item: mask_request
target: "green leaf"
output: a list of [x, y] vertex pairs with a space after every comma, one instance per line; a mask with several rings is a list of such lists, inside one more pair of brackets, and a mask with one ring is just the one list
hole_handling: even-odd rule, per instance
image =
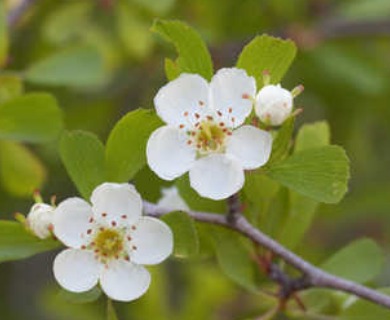
[[138, 59], [144, 58], [150, 54], [153, 47], [153, 40], [152, 35], [149, 30], [150, 23], [143, 20], [141, 15], [137, 15], [133, 8], [129, 6], [124, 3], [118, 4], [116, 12], [117, 18], [117, 24], [118, 34], [126, 48], [128, 53], [132, 56]]
[[0, 2], [0, 68], [5, 64], [8, 57], [9, 42], [7, 26], [7, 16], [6, 14], [7, 12], [5, 8], [5, 4], [4, 2]]
[[[199, 74], [209, 81], [213, 74], [213, 67], [210, 54], [203, 40], [197, 32], [186, 24], [180, 21], [168, 20], [156, 20], [152, 27], [152, 31], [160, 34], [168, 41], [172, 42], [175, 46], [178, 53], [178, 57], [174, 63], [175, 63], [180, 73], [195, 73]], [[169, 80], [173, 80], [172, 78], [168, 78]]]
[[45, 93], [30, 93], [10, 100], [0, 105], [0, 139], [15, 140], [30, 142], [42, 142], [51, 140], [56, 138], [62, 128], [62, 113], [57, 104], [57, 102], [53, 96]]
[[373, 240], [366, 238], [354, 241], [337, 252], [320, 266], [324, 270], [335, 275], [360, 283], [364, 283], [374, 279], [381, 271], [384, 264], [384, 257], [381, 249]]
[[108, 298], [107, 299], [107, 320], [118, 320], [118, 318], [112, 301]]
[[82, 87], [88, 87], [97, 86], [102, 84], [105, 76], [104, 63], [103, 59], [99, 52], [94, 48], [89, 46], [83, 46], [64, 50], [60, 52], [55, 53], [32, 65], [26, 72], [26, 80], [37, 84], [59, 86]]
[[21, 144], [5, 141], [0, 141], [0, 177], [3, 187], [10, 193], [16, 196], [23, 197], [30, 197], [36, 189], [40, 189], [45, 179], [46, 175], [45, 169], [38, 158], [27, 148]]
[[106, 180], [105, 170], [104, 147], [100, 140], [94, 135], [90, 133], [81, 131], [66, 132], [63, 135], [60, 142], [60, 153], [62, 161], [66, 168], [68, 173], [82, 196], [88, 200], [92, 192], [95, 187]]
[[218, 228], [214, 228], [210, 230], [213, 237], [218, 262], [222, 270], [227, 276], [238, 284], [251, 291], [257, 291], [257, 281], [258, 275], [256, 271], [257, 267], [252, 259], [251, 260], [250, 252], [237, 234], [232, 231]]
[[[375, 304], [369, 301], [361, 299], [357, 299], [339, 314], [338, 319], [343, 320], [375, 320], [390, 319], [390, 310], [378, 304]], [[388, 288], [377, 290], [381, 292], [390, 296], [390, 289]], [[349, 299], [354, 299], [353, 297]]]
[[108, 177], [110, 181], [121, 182], [126, 182], [134, 177], [137, 172], [146, 164], [146, 145], [150, 135], [157, 128], [163, 124], [153, 111], [143, 109], [139, 109], [126, 114], [115, 126], [109, 136], [106, 146], [106, 162], [108, 173]]
[[0, 75], [0, 104], [2, 104], [9, 100], [10, 100], [18, 96], [22, 95], [23, 91], [23, 84], [20, 78], [20, 77], [12, 75]]
[[295, 191], [320, 202], [331, 203], [337, 203], [342, 199], [347, 190], [347, 184], [349, 177], [349, 161], [343, 148], [334, 145], [304, 150], [293, 155], [270, 168], [268, 172], [269, 176], [282, 184]]
[[279, 83], [288, 69], [295, 57], [297, 48], [292, 40], [284, 40], [266, 35], [262, 35], [254, 38], [249, 44], [245, 46], [238, 59], [236, 67], [244, 69], [248, 72], [248, 74], [255, 77], [259, 88], [263, 87], [263, 71], [267, 70], [270, 74], [271, 82], [275, 84]]
[[325, 120], [320, 122], [316, 122], [311, 124], [306, 124], [301, 127], [297, 135], [294, 152], [297, 152], [306, 149], [315, 148], [321, 146], [330, 145], [330, 129], [328, 124]]
[[199, 250], [199, 241], [197, 232], [196, 227], [192, 218], [188, 216], [188, 214], [184, 212], [176, 211], [178, 212], [172, 212], [163, 216], [162, 219], [164, 221], [169, 225], [174, 235], [174, 256], [181, 258], [187, 258], [197, 254]]
[[24, 259], [39, 253], [51, 250], [59, 247], [60, 243], [52, 239], [44, 240], [39, 239], [28, 232], [23, 225], [17, 222], [2, 220], [4, 221], [0, 221], [0, 262]]
[[189, 181], [188, 174], [187, 174], [177, 179], [175, 184], [179, 191], [180, 195], [186, 203], [192, 210], [203, 211], [218, 213], [225, 213], [227, 209], [226, 201], [222, 200], [223, 201], [217, 201], [206, 198], [201, 197], [190, 185]]
[[292, 141], [292, 137], [295, 121], [295, 117], [291, 117], [284, 122], [273, 141], [271, 155], [269, 160], [266, 166], [272, 166], [272, 164], [276, 163], [284, 159], [287, 155]]
[[152, 0], [132, 0], [135, 2], [146, 9], [158, 15], [161, 15], [167, 13], [173, 6], [175, 2], [175, 0], [158, 0], [160, 1]]
[[83, 304], [93, 302], [97, 300], [102, 294], [102, 292], [99, 286], [95, 286], [95, 287], [85, 292], [71, 292], [63, 289], [59, 289], [58, 296], [59, 298], [71, 303], [78, 304]]

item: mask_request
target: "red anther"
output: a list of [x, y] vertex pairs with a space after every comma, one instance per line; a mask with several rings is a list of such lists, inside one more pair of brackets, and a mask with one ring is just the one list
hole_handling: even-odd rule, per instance
[[99, 229], [100, 231], [104, 231], [106, 229], [104, 227], [100, 227]]
[[124, 259], [127, 261], [130, 261], [130, 257], [128, 256], [127, 255]]
[[127, 217], [127, 215], [122, 215], [121, 217], [122, 219], [126, 219]]
[[201, 148], [201, 145], [199, 144], [198, 143], [196, 147], [199, 149]]
[[213, 119], [213, 117], [211, 116], [207, 116], [207, 119], [210, 121], [214, 120]]
[[206, 104], [204, 102], [200, 100], [199, 102], [198, 102], [200, 106], [204, 106]]
[[132, 240], [131, 236], [127, 236], [127, 240], [130, 241]]
[[270, 75], [270, 74], [269, 70], [263, 70], [262, 74], [265, 75]]
[[185, 118], [186, 117], [189, 115], [188, 111], [185, 111], [184, 114]]
[[217, 111], [217, 113], [220, 117], [221, 116], [223, 115], [221, 111]]
[[181, 129], [183, 129], [185, 127], [184, 124], [180, 124], [179, 127]]
[[232, 134], [232, 132], [227, 132], [227, 135], [231, 136]]
[[235, 117], [232, 117], [231, 120], [233, 122], [235, 122]]
[[195, 127], [198, 127], [200, 124], [201, 123], [197, 122], [195, 123]]
[[93, 251], [97, 254], [100, 252], [99, 249], [96, 249]]
[[228, 110], [229, 113], [232, 113], [233, 109], [230, 107]]
[[194, 114], [197, 119], [201, 118], [199, 117], [201, 116], [197, 113]]
[[81, 247], [82, 250], [86, 249], [86, 247], [87, 246], [83, 245]]
[[193, 130], [191, 133], [191, 136], [195, 136], [196, 134], [195, 130], [194, 132]]
[[53, 232], [54, 228], [54, 225], [53, 224], [49, 224], [48, 229], [49, 231]]
[[88, 229], [87, 232], [88, 236], [89, 235], [92, 233], [92, 229]]
[[106, 217], [107, 215], [106, 211], [105, 213], [104, 211], [101, 215], [103, 216], [101, 217]]
[[116, 221], [112, 221], [111, 224], [114, 228], [117, 224]]
[[92, 223], [94, 220], [92, 216], [89, 220], [89, 223]]
[[249, 99], [250, 97], [251, 96], [247, 93], [243, 93], [245, 94], [242, 94], [242, 98], [245, 99]]
[[224, 127], [225, 123], [224, 125], [224, 122], [220, 122], [219, 125], [219, 126]]
[[132, 225], [134, 226], [131, 226], [131, 228], [132, 230], [136, 230], [136, 226]]
[[187, 142], [187, 145], [191, 145], [192, 143], [191, 139], [190, 141], [189, 139]]
[[134, 250], [137, 250], [137, 247], [136, 246], [132, 246], [133, 251]]

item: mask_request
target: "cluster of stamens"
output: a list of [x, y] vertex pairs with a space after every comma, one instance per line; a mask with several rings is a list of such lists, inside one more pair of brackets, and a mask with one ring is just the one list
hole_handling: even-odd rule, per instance
[[[128, 234], [127, 229], [136, 230], [136, 226], [128, 226], [118, 227], [118, 221], [113, 220], [108, 224], [103, 225], [99, 223], [93, 218], [91, 217], [89, 221], [91, 228], [87, 229], [86, 234], [92, 238], [88, 245], [83, 245], [80, 249], [87, 250], [92, 250], [95, 255], [95, 259], [106, 265], [110, 261], [114, 259], [118, 260], [123, 259], [130, 262], [130, 257], [128, 253], [128, 249], [135, 251], [138, 247], [131, 245], [132, 237]], [[102, 218], [106, 218], [108, 213], [101, 213]], [[126, 219], [127, 215], [122, 215], [121, 218]]]

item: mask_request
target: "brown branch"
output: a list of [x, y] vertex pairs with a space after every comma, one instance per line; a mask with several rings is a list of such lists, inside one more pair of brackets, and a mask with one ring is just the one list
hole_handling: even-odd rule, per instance
[[[390, 309], [390, 296], [384, 294], [359, 284], [330, 274], [316, 267], [284, 247], [251, 225], [243, 215], [236, 215], [236, 219], [233, 223], [229, 221], [226, 216], [218, 214], [191, 211], [187, 214], [197, 221], [207, 223], [218, 225], [231, 229], [245, 236], [254, 242], [266, 248], [281, 258], [286, 262], [301, 272], [303, 276], [297, 279], [302, 279], [302, 289], [309, 287], [320, 287], [333, 289], [349, 293]], [[147, 215], [157, 217], [164, 215], [170, 211], [159, 207], [156, 205], [148, 202], [144, 202], [144, 210]]]

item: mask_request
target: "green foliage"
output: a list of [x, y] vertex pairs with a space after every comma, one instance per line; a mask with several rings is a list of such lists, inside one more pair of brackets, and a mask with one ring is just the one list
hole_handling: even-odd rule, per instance
[[46, 176], [46, 171], [45, 169], [37, 157], [27, 148], [21, 144], [7, 141], [0, 141], [0, 177], [1, 183], [5, 190], [16, 196], [25, 197], [30, 197], [34, 190], [41, 188]]
[[5, 139], [32, 142], [44, 142], [55, 139], [62, 128], [62, 114], [55, 99], [52, 95], [44, 93], [30, 93], [10, 100], [0, 105], [0, 139]]
[[304, 124], [300, 129], [297, 135], [295, 145], [294, 152], [298, 152], [305, 149], [315, 148], [321, 146], [330, 145], [330, 129], [328, 124], [325, 120], [320, 122], [309, 124]]
[[160, 34], [168, 41], [172, 42], [175, 46], [178, 53], [178, 57], [175, 61], [167, 60], [170, 62], [166, 62], [167, 68], [167, 74], [168, 80], [172, 80], [177, 77], [180, 73], [197, 73], [204, 77], [205, 79], [210, 80], [213, 74], [213, 67], [211, 58], [207, 48], [203, 40], [196, 31], [184, 23], [179, 21], [167, 20], [156, 20], [152, 27], [152, 31]]
[[258, 267], [255, 263], [251, 256], [254, 253], [251, 253], [246, 245], [238, 235], [232, 231], [218, 228], [210, 228], [214, 242], [217, 259], [222, 271], [231, 279], [238, 284], [248, 290], [255, 292], [257, 289], [257, 285], [259, 278], [259, 274], [257, 271]]
[[0, 75], [0, 105], [11, 99], [21, 95], [23, 92], [23, 84], [20, 78], [20, 77], [13, 75], [9, 74], [9, 75], [5, 74], [4, 75]]
[[76, 304], [81, 304], [90, 303], [95, 301], [102, 296], [102, 292], [99, 286], [95, 286], [95, 287], [85, 292], [79, 292], [77, 293], [68, 291], [63, 289], [59, 289], [58, 295], [61, 299], [62, 298], [68, 302]]
[[112, 301], [108, 298], [107, 301], [107, 320], [118, 320], [114, 306]]
[[162, 219], [164, 221], [169, 225], [174, 235], [174, 256], [181, 258], [186, 258], [191, 257], [197, 254], [199, 250], [199, 241], [196, 227], [193, 220], [186, 212], [172, 212], [163, 216]]
[[8, 51], [9, 43], [7, 25], [7, 20], [5, 6], [4, 2], [1, 2], [0, 5], [0, 69], [5, 64], [8, 57]]
[[335, 275], [360, 283], [364, 283], [374, 279], [382, 270], [384, 259], [382, 251], [374, 241], [366, 238], [365, 238], [354, 241], [337, 252], [320, 266], [321, 268]]
[[60, 246], [60, 243], [52, 239], [42, 240], [27, 232], [24, 226], [18, 222], [6, 221], [0, 221], [0, 262], [16, 260], [27, 258], [36, 254], [54, 249]]
[[88, 200], [94, 188], [99, 184], [104, 182], [106, 177], [105, 172], [104, 146], [96, 136], [90, 133], [78, 131], [64, 133], [60, 142], [60, 152], [61, 158], [70, 176], [81, 194], [86, 199]]
[[162, 124], [161, 120], [157, 117], [155, 113], [149, 110], [139, 109], [127, 114], [117, 123], [111, 132], [107, 141], [106, 148], [106, 160], [108, 180], [118, 182], [125, 182], [133, 178], [138, 171], [146, 164], [146, 144], [150, 134]]
[[257, 82], [258, 88], [260, 88], [264, 85], [263, 80], [263, 71], [269, 71], [272, 83], [276, 84], [280, 82], [296, 55], [296, 47], [293, 41], [288, 40], [284, 40], [266, 35], [261, 35], [253, 39], [249, 44], [245, 46], [238, 59], [237, 66], [239, 68], [245, 69], [249, 75], [254, 76]]
[[284, 185], [306, 196], [314, 199], [320, 202], [331, 203], [335, 203], [339, 202], [347, 191], [347, 184], [349, 176], [349, 162], [344, 150], [338, 146], [327, 146], [323, 147], [309, 149], [296, 153], [290, 157], [270, 168], [268, 175], [272, 178]]
[[66, 86], [78, 88], [91, 87], [101, 85], [105, 77], [104, 62], [100, 54], [95, 48], [88, 46], [80, 46], [69, 49], [55, 53], [32, 65], [28, 69], [25, 74], [26, 80], [36, 84], [58, 86]]
[[292, 143], [292, 136], [294, 128], [295, 120], [294, 116], [286, 120], [276, 134], [276, 136], [273, 140], [272, 146], [272, 150], [270, 158], [266, 165], [269, 166], [282, 160], [288, 155], [289, 149]]

